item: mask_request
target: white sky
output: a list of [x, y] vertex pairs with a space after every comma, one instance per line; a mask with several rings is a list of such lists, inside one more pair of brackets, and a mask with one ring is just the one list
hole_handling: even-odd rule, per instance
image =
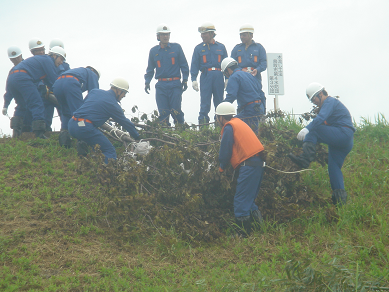
[[[283, 53], [284, 64], [285, 95], [279, 97], [280, 109], [288, 112], [301, 113], [311, 110], [311, 106], [305, 95], [305, 87], [312, 82], [319, 82], [325, 86], [330, 95], [339, 95], [357, 122], [363, 117], [373, 120], [379, 112], [389, 118], [389, 99], [386, 95], [385, 85], [389, 77], [389, 0], [285, 0], [207, 1], [203, 0], [193, 1], [121, 1], [117, 0], [103, 1], [86, 1], [80, 0], [54, 1], [0, 0], [0, 25], [2, 32], [0, 43], [0, 88], [4, 89], [8, 72], [12, 65], [7, 56], [7, 47], [18, 46], [22, 49], [24, 59], [31, 56], [28, 47], [29, 40], [38, 36], [47, 46], [54, 37], [63, 40], [71, 68], [82, 67], [89, 65], [94, 66], [101, 71], [100, 88], [108, 90], [110, 81], [117, 77], [126, 78], [130, 84], [130, 91], [122, 102], [122, 106], [129, 115], [134, 104], [143, 112], [150, 113], [156, 108], [154, 81], [152, 82], [150, 96], [144, 92], [144, 77], [150, 48], [157, 44], [155, 30], [159, 23], [167, 23], [172, 31], [170, 41], [180, 43], [190, 66], [193, 48], [202, 41], [197, 29], [203, 22], [213, 22], [217, 30], [216, 40], [224, 44], [229, 55], [234, 46], [239, 42], [239, 26], [248, 22], [255, 26], [254, 40], [262, 44], [268, 53]], [[187, 123], [197, 123], [200, 101], [199, 93], [195, 92], [188, 81], [189, 88], [183, 95], [182, 107]], [[9, 118], [0, 114], [0, 133], [11, 134]], [[267, 97], [267, 110], [273, 110], [273, 96], [269, 96], [267, 90], [267, 73], [262, 73], [264, 91]], [[55, 117], [52, 128], [59, 131], [60, 125], [59, 118]], [[13, 115], [14, 101], [7, 114]], [[210, 114], [212, 120], [213, 109]]]

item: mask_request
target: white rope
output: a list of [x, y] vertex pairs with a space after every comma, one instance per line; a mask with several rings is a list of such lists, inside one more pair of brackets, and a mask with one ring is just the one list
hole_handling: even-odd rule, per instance
[[299, 173], [307, 171], [313, 171], [313, 169], [305, 169], [298, 171], [289, 172], [278, 170], [267, 165], [265, 165], [265, 167], [269, 168], [278, 172], [288, 174], [292, 174]]

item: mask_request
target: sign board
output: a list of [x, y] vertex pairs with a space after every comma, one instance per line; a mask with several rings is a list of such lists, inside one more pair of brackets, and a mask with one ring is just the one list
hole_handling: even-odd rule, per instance
[[284, 81], [283, 62], [283, 58], [281, 53], [267, 53], [267, 65], [268, 87], [268, 95], [284, 95]]

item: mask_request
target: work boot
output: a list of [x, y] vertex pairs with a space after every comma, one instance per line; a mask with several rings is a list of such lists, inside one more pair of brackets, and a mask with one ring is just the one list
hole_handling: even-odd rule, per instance
[[13, 138], [17, 138], [21, 136], [22, 132], [23, 120], [23, 118], [18, 116], [14, 116], [13, 118], [12, 116], [10, 123], [10, 127], [13, 131]]
[[288, 157], [296, 164], [300, 167], [303, 168], [308, 168], [311, 162], [314, 161], [316, 154], [316, 144], [315, 144], [311, 142], [304, 142], [303, 145], [303, 152], [302, 154], [298, 156], [291, 153], [288, 154]]
[[44, 135], [46, 128], [46, 124], [44, 120], [36, 120], [32, 122], [32, 129], [36, 137], [37, 138], [46, 139], [48, 138]]
[[68, 131], [69, 130], [61, 130], [60, 134], [59, 135], [59, 142], [60, 146], [62, 146], [66, 148], [70, 148], [71, 146], [71, 137]]
[[237, 231], [239, 235], [246, 238], [247, 237], [248, 237], [252, 230], [252, 226], [251, 225], [252, 221], [250, 217], [251, 216], [246, 216], [242, 217], [236, 217], [235, 220], [237, 227], [238, 225]]
[[76, 145], [77, 150], [77, 154], [80, 156], [87, 156], [87, 155], [89, 152], [88, 144], [86, 142], [79, 140], [77, 142], [77, 147]]
[[264, 223], [264, 221], [260, 211], [258, 210], [254, 210], [256, 211], [252, 211], [250, 217], [251, 215], [251, 219], [253, 223], [254, 224], [252, 224], [255, 229], [259, 230]]
[[335, 189], [334, 191], [333, 189], [332, 200], [333, 204], [338, 207], [345, 205], [347, 201], [347, 192], [343, 189]]

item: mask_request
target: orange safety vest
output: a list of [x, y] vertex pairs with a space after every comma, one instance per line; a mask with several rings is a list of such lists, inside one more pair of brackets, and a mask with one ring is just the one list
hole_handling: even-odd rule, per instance
[[227, 125], [231, 125], [233, 129], [233, 137], [234, 141], [233, 145], [232, 154], [230, 161], [234, 169], [239, 166], [239, 164], [251, 157], [259, 153], [264, 150], [264, 147], [255, 134], [252, 130], [245, 122], [238, 118], [233, 118], [225, 124], [221, 132], [221, 136], [223, 135], [224, 127]]

